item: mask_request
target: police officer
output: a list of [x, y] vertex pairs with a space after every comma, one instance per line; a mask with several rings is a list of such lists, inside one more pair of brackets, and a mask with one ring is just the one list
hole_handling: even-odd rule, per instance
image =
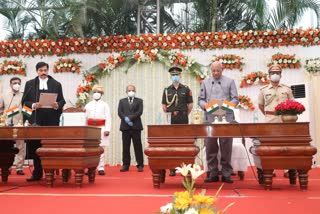
[[[268, 68], [270, 84], [263, 87], [260, 90], [258, 98], [258, 102], [260, 111], [265, 115], [265, 121], [271, 123], [282, 122], [281, 117], [276, 115], [275, 114], [275, 107], [280, 103], [285, 101], [294, 99], [291, 88], [288, 86], [280, 83], [281, 76], [282, 72], [282, 69], [280, 65], [273, 65]], [[258, 161], [257, 167], [258, 173], [259, 183], [263, 183], [263, 179], [262, 170], [259, 165]], [[283, 176], [288, 177], [288, 173], [286, 170]], [[293, 170], [292, 173], [296, 173]]]
[[[166, 88], [164, 90], [162, 98], [162, 107], [164, 112], [171, 112], [171, 124], [188, 124], [188, 116], [192, 110], [193, 104], [192, 92], [189, 87], [180, 83], [182, 69], [178, 67], [170, 67], [169, 71], [172, 80], [172, 84]], [[169, 176], [175, 176], [175, 169], [171, 169]]]
[[[226, 100], [236, 105], [239, 103], [238, 94], [236, 86], [234, 80], [223, 75], [222, 76], [223, 69], [222, 64], [218, 61], [216, 61], [211, 64], [211, 69], [212, 77], [206, 79], [202, 82], [200, 91], [198, 99], [198, 103], [201, 108], [205, 110], [205, 105], [210, 102], [215, 100], [217, 101]], [[218, 138], [205, 138], [206, 156], [207, 159], [209, 176], [205, 180], [205, 182], [219, 182], [218, 169], [218, 161], [217, 156], [219, 148], [221, 152], [221, 158], [220, 162], [221, 164], [222, 182], [229, 183], [233, 183], [233, 181], [230, 177], [233, 171], [231, 164], [232, 145], [233, 139], [231, 138], [219, 138], [219, 139], [220, 149], [218, 144]], [[229, 123], [234, 120], [234, 112], [226, 112], [226, 119]], [[207, 122], [214, 122], [214, 115], [206, 112], [206, 118]]]
[[265, 116], [266, 123], [267, 122], [282, 122], [281, 117], [274, 114], [275, 112], [274, 110], [277, 105], [282, 102], [293, 99], [293, 96], [292, 91], [290, 87], [283, 84], [280, 84], [282, 69], [279, 65], [271, 65], [268, 71], [269, 72], [270, 84], [265, 86], [260, 89], [260, 94], [259, 92], [258, 100], [259, 108], [261, 111]]

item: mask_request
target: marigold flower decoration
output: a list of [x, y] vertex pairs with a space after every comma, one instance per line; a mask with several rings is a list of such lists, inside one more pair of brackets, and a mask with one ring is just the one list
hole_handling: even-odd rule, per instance
[[[187, 191], [174, 192], [173, 203], [169, 203], [161, 207], [159, 214], [221, 214], [225, 212], [229, 207], [233, 205], [233, 203], [229, 204], [224, 210], [219, 210], [215, 205], [218, 198], [218, 194], [222, 188], [222, 186], [220, 187], [215, 196], [209, 196], [205, 195], [205, 190], [195, 195], [195, 189], [194, 185], [196, 179], [204, 173], [200, 166], [195, 164], [194, 165], [188, 164], [189, 165], [182, 164], [182, 166], [177, 168], [177, 173], [181, 173], [181, 175], [185, 177], [182, 183], [186, 190]], [[189, 177], [191, 173], [191, 178]]]
[[75, 59], [63, 58], [62, 58], [55, 62], [53, 69], [54, 74], [55, 73], [70, 72], [79, 74], [80, 72], [81, 62]]
[[150, 63], [151, 61], [155, 61], [157, 56], [158, 50], [156, 49], [147, 50], [149, 49], [145, 50], [137, 50], [133, 56], [133, 59], [139, 63], [140, 62], [145, 62], [143, 63], [147, 62]]
[[161, 50], [158, 54], [158, 59], [162, 62], [168, 67], [175, 66], [183, 67], [186, 71], [189, 71], [196, 76], [198, 81], [200, 82], [207, 77], [209, 77], [207, 73], [201, 69], [201, 65], [192, 58], [182, 53], [178, 52], [174, 50], [166, 51]]
[[97, 81], [97, 79], [95, 75], [93, 74], [88, 74], [84, 79], [78, 87], [77, 90], [77, 97], [78, 99], [77, 104], [81, 105], [82, 104], [86, 104], [88, 100], [90, 91], [91, 91], [93, 86]]
[[256, 72], [253, 72], [243, 77], [240, 84], [240, 88], [246, 87], [250, 86], [254, 84], [264, 85], [269, 84], [268, 74], [264, 73], [260, 71]]
[[0, 75], [4, 75], [6, 74], [11, 75], [9, 74], [18, 75], [22, 75], [26, 76], [26, 64], [20, 61], [9, 61], [5, 60], [1, 65], [0, 68]]
[[305, 68], [307, 72], [312, 73], [320, 72], [320, 58], [315, 58], [311, 59], [307, 59], [306, 62]]
[[106, 72], [109, 73], [113, 70], [118, 67], [123, 63], [127, 60], [126, 59], [123, 53], [115, 53], [110, 56], [103, 62], [99, 64], [102, 71], [102, 72]]
[[299, 102], [298, 102], [294, 100], [289, 100], [282, 102], [275, 107], [275, 115], [295, 115], [302, 114], [305, 110], [305, 109], [304, 105]]
[[238, 95], [239, 102], [239, 106], [244, 109], [247, 110], [253, 111], [255, 108], [253, 102], [252, 103], [251, 98], [245, 95]]
[[222, 64], [224, 68], [231, 69], [239, 69], [241, 71], [243, 70], [242, 66], [244, 65], [243, 59], [244, 58], [239, 56], [231, 54], [224, 54], [226, 55], [217, 56], [213, 56], [213, 61], [220, 61]]
[[301, 65], [300, 61], [295, 55], [291, 55], [278, 53], [274, 55], [273, 54], [271, 61], [268, 65], [269, 66], [276, 64], [281, 66], [281, 68], [297, 69], [301, 67]]

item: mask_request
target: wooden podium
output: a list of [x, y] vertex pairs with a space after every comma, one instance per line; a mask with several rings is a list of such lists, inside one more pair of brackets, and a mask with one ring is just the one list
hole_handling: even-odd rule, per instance
[[[258, 138], [262, 144], [254, 148], [256, 154], [260, 156], [264, 177], [264, 187], [269, 190], [272, 189], [272, 173], [274, 169], [297, 169], [301, 189], [307, 189], [308, 183], [308, 172], [311, 168], [312, 164], [312, 156], [318, 152], [316, 148], [310, 145], [311, 139], [309, 131], [309, 123], [242, 123], [214, 124], [158, 125], [148, 125], [148, 140], [149, 146], [145, 150], [145, 154], [148, 156], [150, 168], [153, 174], [153, 185], [156, 189], [160, 187], [160, 183], [165, 181], [165, 175], [162, 174], [162, 169], [174, 168], [178, 166], [183, 162], [187, 164], [194, 163], [195, 158], [199, 150], [194, 144], [195, 139], [199, 138], [216, 137], [235, 137]], [[290, 177], [291, 181], [296, 179], [296, 177]]]
[[73, 169], [75, 172], [76, 185], [81, 186], [84, 173], [84, 169], [88, 168], [89, 183], [93, 183], [95, 179], [95, 171], [100, 159], [100, 155], [103, 151], [102, 147], [99, 146], [100, 142], [101, 134], [100, 128], [84, 126], [75, 126], [51, 127], [40, 126], [38, 127], [0, 127], [0, 162], [2, 181], [6, 183], [8, 179], [9, 169], [13, 164], [14, 156], [17, 152], [14, 148], [14, 144], [13, 140], [41, 140], [42, 147], [41, 147], [36, 151], [41, 159], [43, 168], [45, 172], [46, 182], [48, 186], [53, 186], [54, 169], [63, 169], [63, 181], [68, 182], [68, 170]]

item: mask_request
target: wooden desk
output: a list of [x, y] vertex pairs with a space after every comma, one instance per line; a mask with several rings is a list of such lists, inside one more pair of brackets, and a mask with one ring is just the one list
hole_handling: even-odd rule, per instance
[[172, 168], [179, 166], [183, 162], [187, 164], [194, 163], [195, 158], [199, 150], [194, 144], [195, 139], [199, 138], [216, 137], [238, 137], [257, 138], [262, 142], [260, 146], [255, 147], [255, 151], [260, 157], [264, 175], [264, 185], [265, 189], [272, 189], [272, 173], [274, 169], [297, 169], [300, 183], [300, 189], [307, 189], [308, 181], [308, 172], [311, 168], [312, 164], [312, 156], [318, 152], [316, 148], [310, 145], [311, 139], [309, 131], [309, 123], [243, 123], [239, 124], [227, 124], [173, 125], [148, 125], [148, 140], [149, 146], [145, 150], [145, 154], [148, 156], [149, 164], [153, 174], [153, 185], [156, 189], [160, 187], [160, 182], [164, 182], [165, 175], [161, 174], [161, 169]]
[[[76, 185], [81, 186], [85, 168], [88, 168], [89, 182], [93, 183], [95, 179], [95, 171], [100, 159], [100, 155], [103, 151], [102, 147], [99, 146], [100, 142], [101, 134], [100, 128], [84, 126], [68, 127], [48, 127], [40, 126], [38, 127], [0, 127], [0, 166], [2, 170], [2, 181], [7, 183], [8, 177], [8, 168], [13, 165], [14, 155], [18, 152], [14, 148], [14, 142], [11, 140], [41, 140], [42, 147], [36, 151], [41, 159], [43, 168], [45, 172], [46, 182], [48, 186], [53, 186], [54, 169], [73, 169], [75, 172]], [[64, 170], [63, 178], [64, 183], [68, 181], [68, 171]]]

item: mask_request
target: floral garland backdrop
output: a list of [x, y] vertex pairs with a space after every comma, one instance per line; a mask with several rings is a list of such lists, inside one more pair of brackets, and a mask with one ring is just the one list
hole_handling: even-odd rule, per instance
[[53, 69], [54, 74], [55, 73], [59, 73], [68, 72], [80, 74], [81, 62], [75, 59], [63, 58], [62, 58], [55, 62]]
[[253, 102], [252, 102], [250, 97], [245, 95], [238, 95], [239, 103], [239, 105], [238, 106], [243, 109], [253, 111], [255, 108]]
[[229, 69], [239, 69], [241, 72], [243, 69], [242, 65], [243, 66], [244, 65], [243, 58], [239, 56], [231, 54], [224, 54], [226, 55], [217, 56], [213, 56], [213, 61], [220, 61], [222, 64], [224, 68]]
[[318, 56], [317, 58], [307, 59], [305, 64], [305, 68], [307, 72], [312, 73], [320, 72], [320, 59]]
[[13, 61], [5, 60], [0, 66], [0, 75], [5, 75], [5, 74], [9, 75], [10, 74], [17, 75], [21, 75], [26, 76], [26, 64], [25, 64], [21, 61]]
[[152, 49], [150, 50], [138, 50], [134, 52], [118, 53], [114, 53], [106, 59], [106, 60], [91, 68], [87, 71], [83, 73], [83, 79], [80, 85], [78, 86], [76, 96], [77, 94], [77, 105], [83, 105], [87, 103], [89, 98], [90, 93], [94, 84], [98, 82], [98, 80], [107, 74], [110, 75], [113, 70], [122, 65], [127, 64], [126, 72], [136, 63], [151, 63], [157, 61], [162, 63], [168, 67], [175, 65], [182, 67], [193, 74], [198, 77], [205, 78], [207, 77], [207, 74], [201, 70], [202, 65], [201, 65], [191, 58], [190, 57], [178, 52], [168, 51], [161, 50], [160, 52], [156, 49]]
[[268, 74], [264, 73], [260, 71], [256, 71], [258, 72], [253, 72], [243, 77], [240, 83], [240, 88], [247, 87], [248, 87], [254, 84], [264, 85], [269, 84], [270, 81], [268, 77]]
[[274, 65], [272, 64], [277, 64], [281, 66], [281, 68], [297, 69], [301, 67], [300, 61], [295, 55], [291, 55], [278, 53], [274, 55], [273, 54], [271, 61], [268, 65], [269, 66]]
[[300, 45], [305, 46], [312, 46], [320, 44], [320, 28], [316, 29], [309, 28], [305, 30], [299, 29], [284, 30], [282, 29], [271, 31], [257, 31], [221, 32], [180, 33], [172, 34], [146, 34], [137, 36], [135, 35], [123, 35], [87, 38], [70, 38], [55, 40], [44, 39], [26, 40], [16, 40], [0, 41], [0, 57], [6, 57], [24, 55], [24, 56], [47, 55], [63, 55], [75, 53], [94, 53], [119, 52], [132, 50], [153, 49], [162, 49], [166, 50], [175, 49], [215, 49], [250, 48], [262, 48]]

